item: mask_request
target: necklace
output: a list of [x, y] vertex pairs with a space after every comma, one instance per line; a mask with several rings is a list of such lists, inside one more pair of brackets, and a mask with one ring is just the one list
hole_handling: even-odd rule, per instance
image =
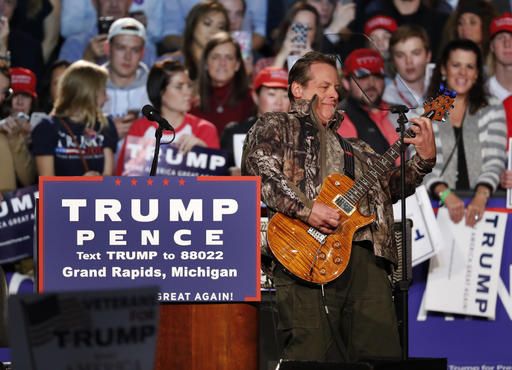
[[217, 113], [220, 114], [224, 113], [225, 110], [224, 107], [230, 98], [232, 90], [231, 86], [230, 85], [227, 89], [224, 88], [220, 88], [220, 89], [216, 91], [214, 90], [212, 94], [212, 101], [214, 106]]

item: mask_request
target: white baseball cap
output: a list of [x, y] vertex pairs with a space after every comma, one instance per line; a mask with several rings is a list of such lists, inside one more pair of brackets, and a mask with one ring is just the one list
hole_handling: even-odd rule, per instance
[[146, 42], [146, 31], [144, 25], [136, 19], [128, 17], [118, 19], [110, 26], [108, 34], [108, 42], [114, 37], [120, 35], [128, 35], [137, 36], [141, 38]]

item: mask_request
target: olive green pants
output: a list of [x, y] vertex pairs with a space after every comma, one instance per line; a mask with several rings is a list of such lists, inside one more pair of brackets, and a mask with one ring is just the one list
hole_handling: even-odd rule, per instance
[[335, 333], [346, 350], [347, 357], [343, 356], [338, 349], [323, 306], [320, 286], [306, 285], [293, 278], [277, 266], [274, 274], [274, 281], [276, 288], [276, 296], [279, 321], [278, 328], [284, 336], [285, 345], [281, 358], [290, 360], [331, 362], [346, 361], [356, 361], [367, 358], [399, 358], [401, 353], [396, 315], [392, 299], [391, 286], [384, 267], [369, 248], [353, 245], [350, 262], [344, 273], [334, 281], [324, 286], [326, 302], [330, 319]]

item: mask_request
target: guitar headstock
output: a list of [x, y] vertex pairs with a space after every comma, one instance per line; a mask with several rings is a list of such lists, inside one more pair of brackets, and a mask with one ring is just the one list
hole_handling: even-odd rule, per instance
[[456, 94], [456, 92], [444, 88], [443, 84], [440, 89], [439, 94], [435, 97], [431, 97], [426, 100], [424, 104], [424, 115], [432, 120], [439, 121], [444, 121], [444, 118], [448, 111], [453, 108], [453, 104]]

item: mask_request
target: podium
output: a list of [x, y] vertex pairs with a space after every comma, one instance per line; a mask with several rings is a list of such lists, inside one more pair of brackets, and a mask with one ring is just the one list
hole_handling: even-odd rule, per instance
[[258, 370], [258, 342], [259, 338], [258, 323], [258, 308], [256, 304], [242, 303], [196, 304], [162, 304], [160, 308], [160, 322], [155, 365], [155, 370], [181, 369], [198, 370], [230, 370], [240, 368], [251, 370]]
[[40, 221], [38, 255], [38, 291], [49, 291], [77, 289], [117, 288], [153, 285], [159, 288], [157, 298], [160, 303], [159, 331], [156, 349], [155, 369], [178, 369], [217, 370], [242, 368], [256, 370], [258, 366], [258, 309], [255, 303], [260, 300], [260, 179], [255, 177], [163, 177], [120, 177], [60, 178], [41, 178], [40, 191]]

